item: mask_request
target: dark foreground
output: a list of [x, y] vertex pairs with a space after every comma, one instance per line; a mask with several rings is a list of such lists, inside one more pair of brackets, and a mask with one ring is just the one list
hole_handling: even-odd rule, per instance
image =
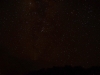
[[100, 67], [93, 67], [86, 69], [85, 69], [81, 67], [75, 67], [67, 66], [65, 67], [55, 67], [47, 69], [42, 69], [38, 71], [34, 71], [27, 74], [25, 75], [100, 75]]

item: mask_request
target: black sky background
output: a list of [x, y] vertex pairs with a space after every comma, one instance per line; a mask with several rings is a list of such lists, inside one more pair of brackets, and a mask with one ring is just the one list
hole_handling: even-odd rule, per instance
[[18, 73], [23, 72], [34, 70], [42, 68], [47, 68], [55, 66], [63, 66], [67, 65], [76, 66], [81, 66], [87, 68], [93, 66], [100, 66], [100, 1], [98, 0], [91, 0], [93, 1], [87, 0], [0, 0], [0, 71], [1, 73], [18, 72]]

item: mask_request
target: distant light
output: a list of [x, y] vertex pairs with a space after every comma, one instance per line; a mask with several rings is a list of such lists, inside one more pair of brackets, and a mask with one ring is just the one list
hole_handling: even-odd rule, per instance
[[29, 4], [31, 5], [33, 3], [30, 2]]

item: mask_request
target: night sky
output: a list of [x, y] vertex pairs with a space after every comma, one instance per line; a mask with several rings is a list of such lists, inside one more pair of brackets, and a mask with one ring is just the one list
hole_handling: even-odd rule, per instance
[[27, 71], [34, 70], [42, 68], [47, 68], [55, 66], [63, 66], [67, 65], [76, 66], [81, 66], [87, 68], [93, 66], [100, 66], [100, 0], [0, 0], [0, 73], [5, 72], [7, 72], [6, 73], [11, 71], [16, 72], [25, 72]]

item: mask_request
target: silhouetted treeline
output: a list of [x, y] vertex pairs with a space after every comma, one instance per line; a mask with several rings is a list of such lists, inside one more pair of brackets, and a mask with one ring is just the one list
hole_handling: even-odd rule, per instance
[[83, 68], [79, 66], [75, 67], [67, 66], [63, 67], [56, 67], [45, 69], [43, 69], [36, 71], [31, 72], [25, 75], [100, 75], [100, 67], [93, 67], [86, 69]]

